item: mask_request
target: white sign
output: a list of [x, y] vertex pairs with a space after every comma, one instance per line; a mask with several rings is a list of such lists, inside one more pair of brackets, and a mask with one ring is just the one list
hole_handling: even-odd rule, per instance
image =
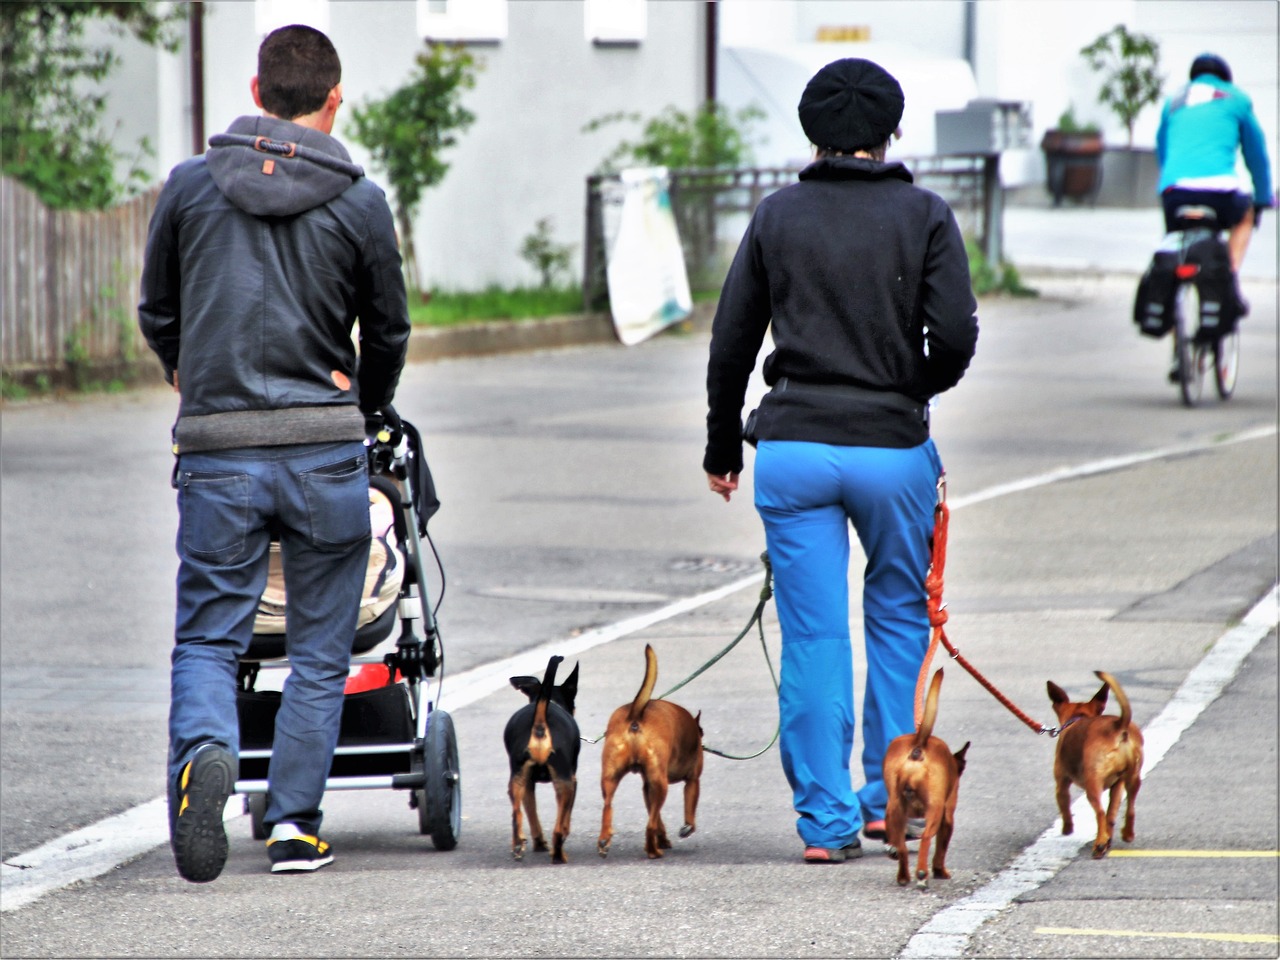
[[668, 191], [669, 176], [665, 167], [627, 169], [621, 172], [620, 182], [606, 181], [602, 190], [608, 285], [612, 316], [619, 341], [630, 346], [691, 315], [692, 299], [682, 250]]

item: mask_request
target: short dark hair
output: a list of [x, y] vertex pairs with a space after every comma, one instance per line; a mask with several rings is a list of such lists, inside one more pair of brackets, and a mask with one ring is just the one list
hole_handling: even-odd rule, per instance
[[306, 25], [291, 25], [278, 28], [266, 36], [258, 50], [258, 73], [259, 95], [264, 110], [274, 116], [289, 120], [316, 112], [323, 106], [329, 93], [341, 80], [341, 65], [337, 52], [329, 38], [320, 31]]

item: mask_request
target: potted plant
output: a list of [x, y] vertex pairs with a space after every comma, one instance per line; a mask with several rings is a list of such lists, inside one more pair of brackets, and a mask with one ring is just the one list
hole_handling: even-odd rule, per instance
[[1094, 124], [1081, 125], [1075, 118], [1073, 106], [1069, 106], [1059, 119], [1057, 126], [1046, 131], [1041, 143], [1046, 161], [1046, 185], [1053, 198], [1054, 206], [1060, 206], [1064, 196], [1079, 200], [1089, 197], [1095, 197], [1101, 185], [1101, 160], [1103, 152], [1102, 134]]
[[1102, 79], [1097, 101], [1112, 111], [1126, 129], [1128, 142], [1125, 148], [1108, 151], [1105, 162], [1112, 201], [1128, 206], [1154, 202], [1158, 170], [1153, 150], [1134, 148], [1134, 126], [1142, 111], [1160, 101], [1163, 79], [1159, 71], [1159, 44], [1149, 35], [1129, 32], [1123, 24], [1119, 24], [1081, 49], [1080, 53], [1090, 67]]

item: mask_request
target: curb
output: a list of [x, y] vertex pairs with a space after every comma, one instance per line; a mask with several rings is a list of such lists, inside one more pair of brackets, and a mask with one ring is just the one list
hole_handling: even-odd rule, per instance
[[[537, 319], [481, 321], [445, 327], [415, 327], [411, 333], [407, 358], [408, 363], [427, 362], [449, 358], [492, 355], [598, 344], [619, 344], [610, 315], [606, 312], [569, 315]], [[691, 331], [708, 329], [715, 311], [716, 301], [695, 304], [689, 317], [664, 331]]]

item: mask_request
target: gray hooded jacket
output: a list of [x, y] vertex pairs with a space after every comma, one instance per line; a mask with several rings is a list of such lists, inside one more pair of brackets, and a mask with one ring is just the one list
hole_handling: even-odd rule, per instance
[[[271, 117], [240, 117], [223, 133], [211, 138], [208, 153], [175, 166], [159, 197], [147, 239], [139, 309], [141, 331], [162, 362], [169, 383], [177, 373], [182, 402], [173, 434], [178, 452], [364, 439], [364, 416], [391, 402], [404, 361], [409, 333], [406, 297], [392, 216], [382, 190], [369, 181], [338, 140], [316, 130]], [[351, 334], [359, 320], [359, 359]]]

